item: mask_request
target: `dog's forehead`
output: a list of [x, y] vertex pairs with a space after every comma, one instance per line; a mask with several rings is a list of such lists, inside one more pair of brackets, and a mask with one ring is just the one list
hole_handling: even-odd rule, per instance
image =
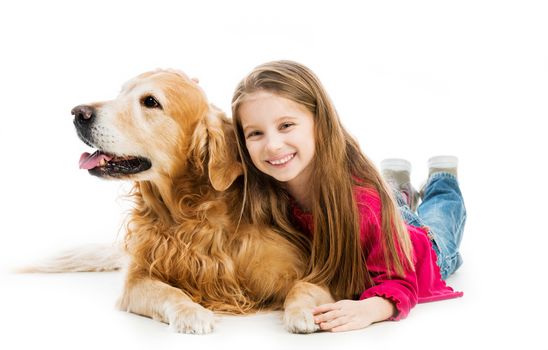
[[136, 77], [128, 81], [122, 86], [121, 93], [128, 92], [136, 89], [137, 88], [146, 90], [151, 89], [157, 86], [163, 82], [170, 81], [177, 81], [189, 83], [191, 80], [185, 73], [179, 70], [171, 69], [159, 69], [157, 70], [143, 73]]

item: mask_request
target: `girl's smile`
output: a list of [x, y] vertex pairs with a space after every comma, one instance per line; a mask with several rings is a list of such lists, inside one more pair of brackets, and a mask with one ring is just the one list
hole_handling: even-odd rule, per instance
[[296, 154], [297, 153], [293, 153], [281, 157], [268, 160], [266, 161], [270, 164], [277, 167], [282, 167], [284, 166], [293, 159]]

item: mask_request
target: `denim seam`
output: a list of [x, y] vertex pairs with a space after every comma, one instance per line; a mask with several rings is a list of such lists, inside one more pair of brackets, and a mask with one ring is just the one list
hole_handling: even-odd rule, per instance
[[427, 183], [424, 187], [424, 188], [428, 187], [431, 183], [432, 182], [440, 178], [448, 178], [458, 182], [458, 181], [457, 177], [453, 174], [446, 172], [436, 172], [429, 177]]

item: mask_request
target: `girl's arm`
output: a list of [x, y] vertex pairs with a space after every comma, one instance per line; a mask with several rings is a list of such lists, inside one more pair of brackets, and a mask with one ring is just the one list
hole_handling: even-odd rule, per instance
[[381, 297], [374, 296], [363, 300], [341, 300], [335, 303], [320, 305], [312, 310], [315, 323], [319, 325], [321, 330], [337, 332], [354, 330], [364, 328], [374, 323], [386, 320], [394, 316], [396, 309], [392, 302]]
[[312, 310], [315, 322], [319, 325], [321, 330], [340, 331], [346, 331], [364, 328], [374, 323], [390, 319], [398, 320], [406, 317], [410, 310], [418, 302], [418, 291], [417, 276], [415, 271], [407, 271], [404, 276], [397, 276], [394, 271], [391, 275], [385, 263], [380, 220], [382, 216], [380, 198], [375, 190], [357, 188], [357, 202], [360, 215], [361, 237], [366, 257], [366, 265], [373, 282], [361, 295], [359, 300], [341, 300], [335, 303], [320, 305]]

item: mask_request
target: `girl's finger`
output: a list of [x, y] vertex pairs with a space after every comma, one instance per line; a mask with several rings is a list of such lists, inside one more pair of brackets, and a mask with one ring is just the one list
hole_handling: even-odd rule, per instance
[[323, 322], [319, 324], [321, 330], [330, 331], [331, 331], [336, 328], [341, 327], [346, 324], [347, 324], [348, 320], [346, 317], [339, 317], [327, 322]]
[[326, 304], [320, 305], [312, 309], [312, 312], [314, 315], [327, 312], [333, 310], [338, 309], [335, 303], [329, 303], [331, 304]]
[[363, 327], [359, 327], [352, 323], [345, 323], [338, 326], [334, 327], [329, 330], [332, 332], [342, 332], [354, 330], [362, 328]]
[[324, 322], [328, 322], [336, 318], [341, 316], [340, 310], [333, 310], [320, 314], [314, 315], [314, 322], [317, 324]]

